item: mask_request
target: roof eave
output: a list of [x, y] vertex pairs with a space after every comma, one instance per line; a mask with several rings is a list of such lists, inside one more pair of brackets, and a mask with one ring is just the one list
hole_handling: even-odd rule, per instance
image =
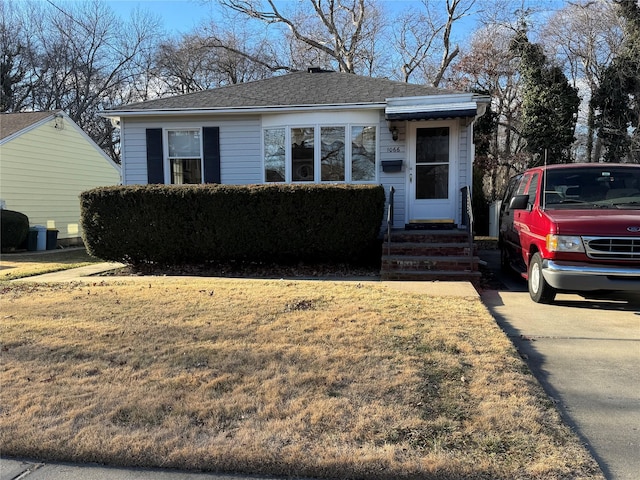
[[176, 108], [148, 109], [140, 110], [136, 109], [126, 110], [111, 110], [99, 113], [99, 115], [106, 118], [138, 117], [157, 116], [190, 116], [247, 114], [284, 113], [288, 113], [304, 111], [370, 109], [384, 109], [386, 105], [385, 101], [378, 103], [360, 103], [338, 104], [291, 105], [283, 105], [265, 106], [257, 107], [253, 106], [249, 107], [197, 108]]

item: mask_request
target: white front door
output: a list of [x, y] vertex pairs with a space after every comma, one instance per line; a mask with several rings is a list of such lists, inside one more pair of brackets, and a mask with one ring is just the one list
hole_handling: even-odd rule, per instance
[[457, 132], [455, 122], [409, 122], [409, 134], [408, 138], [409, 148], [408, 191], [408, 222], [430, 220], [434, 221], [449, 220], [455, 221], [457, 192], [455, 185], [455, 180], [457, 173]]

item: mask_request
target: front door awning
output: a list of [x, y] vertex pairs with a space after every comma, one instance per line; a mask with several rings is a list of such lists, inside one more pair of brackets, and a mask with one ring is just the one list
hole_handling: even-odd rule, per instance
[[415, 105], [407, 105], [387, 106], [385, 109], [385, 118], [387, 121], [400, 120], [433, 120], [438, 119], [461, 118], [475, 117], [478, 111], [476, 102], [461, 102], [459, 103], [429, 104]]

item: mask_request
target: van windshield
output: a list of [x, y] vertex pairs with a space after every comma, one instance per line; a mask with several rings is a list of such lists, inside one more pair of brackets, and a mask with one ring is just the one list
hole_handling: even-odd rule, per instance
[[561, 208], [579, 209], [584, 208], [619, 208], [640, 209], [640, 166], [608, 166], [604, 164], [597, 165], [581, 168], [551, 169], [546, 172], [546, 178], [544, 179], [545, 191], [543, 207], [550, 209]]

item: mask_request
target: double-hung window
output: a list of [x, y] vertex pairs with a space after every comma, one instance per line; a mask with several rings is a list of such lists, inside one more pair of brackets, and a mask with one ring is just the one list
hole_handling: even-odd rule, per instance
[[264, 164], [264, 177], [266, 182], [307, 182], [311, 183], [334, 182], [374, 182], [376, 178], [376, 162], [377, 150], [376, 125], [310, 125], [306, 126], [266, 127], [263, 132]]
[[201, 133], [200, 129], [177, 129], [175, 130], [167, 130], [167, 155], [169, 166], [170, 184], [196, 184], [203, 183], [202, 148]]

